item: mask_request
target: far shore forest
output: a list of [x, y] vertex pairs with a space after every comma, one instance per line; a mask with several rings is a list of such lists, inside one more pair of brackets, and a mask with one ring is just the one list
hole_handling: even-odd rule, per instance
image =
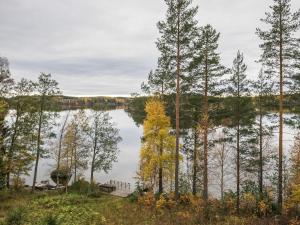
[[[291, 0], [270, 0], [270, 6], [260, 22], [253, 34], [258, 36], [261, 55], [255, 61], [261, 68], [258, 74], [249, 74], [245, 61], [247, 54], [238, 50], [240, 46], [236, 46], [236, 55], [230, 67], [223, 65], [219, 44], [221, 34], [211, 24], [205, 25], [195, 19], [199, 8], [190, 0], [164, 0], [167, 7], [165, 18], [157, 23], [159, 34], [155, 44], [160, 53], [156, 68], [149, 72], [148, 79], [141, 84], [141, 93], [134, 93], [129, 97], [65, 97], [57, 82], [49, 73], [41, 73], [36, 80], [23, 79], [16, 81], [11, 73], [9, 61], [4, 55], [0, 59], [0, 224], [12, 225], [31, 224], [281, 224], [300, 225], [300, 26], [300, 9], [293, 9]], [[123, 199], [102, 192], [94, 176], [95, 172], [109, 172], [118, 160], [122, 138], [116, 125], [109, 115], [109, 110], [124, 109], [137, 125], [143, 127], [140, 148], [139, 168], [136, 172], [136, 184], [132, 193]], [[40, 158], [54, 158], [57, 164], [49, 177], [55, 184], [52, 191], [37, 191]], [[28, 176], [33, 167], [33, 183], [24, 188], [24, 176]], [[292, 142], [286, 143], [287, 127], [296, 130]], [[62, 124], [55, 123], [60, 111], [66, 111], [66, 118], [61, 118]], [[80, 172], [90, 170], [90, 177], [82, 177]], [[211, 189], [212, 179], [217, 186], [217, 193]], [[85, 109], [92, 109], [88, 116]], [[38, 208], [39, 204], [46, 209]]]

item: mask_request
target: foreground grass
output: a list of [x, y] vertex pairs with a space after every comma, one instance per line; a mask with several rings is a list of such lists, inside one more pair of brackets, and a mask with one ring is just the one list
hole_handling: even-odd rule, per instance
[[[298, 224], [293, 222], [283, 223], [274, 219], [239, 218], [233, 216], [220, 219], [219, 221], [209, 222], [200, 222], [196, 215], [192, 215], [184, 210], [184, 206], [174, 209], [167, 209], [159, 210], [155, 208], [147, 207], [131, 201], [101, 193], [94, 196], [83, 195], [74, 193], [68, 194], [57, 193], [55, 192], [30, 194], [29, 192], [24, 192], [20, 193], [0, 193], [0, 223], [11, 225], [89, 225], [145, 225], [192, 224], [221, 224], [236, 225], [251, 224], [255, 225], [264, 224]], [[10, 221], [6, 218], [20, 217], [17, 219], [22, 222], [17, 224], [14, 220]]]

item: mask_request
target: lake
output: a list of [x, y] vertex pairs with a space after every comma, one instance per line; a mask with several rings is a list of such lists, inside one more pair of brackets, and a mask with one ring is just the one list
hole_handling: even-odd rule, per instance
[[[136, 172], [138, 168], [139, 162], [139, 154], [140, 142], [143, 131], [142, 127], [138, 127], [134, 122], [123, 109], [119, 110], [114, 110], [108, 112], [112, 119], [116, 124], [117, 127], [120, 131], [120, 135], [123, 139], [119, 146], [120, 152], [118, 156], [118, 162], [114, 163], [111, 171], [107, 174], [103, 172], [95, 172], [94, 177], [96, 182], [103, 183], [107, 182], [110, 180], [115, 180], [130, 183], [134, 188]], [[45, 159], [41, 159], [39, 163], [39, 167], [38, 171], [37, 182], [40, 182], [42, 180], [51, 180], [50, 175], [51, 171], [56, 168], [56, 164], [54, 159], [49, 158]], [[57, 122], [62, 124], [68, 112], [69, 111], [62, 111], [59, 118]], [[33, 175], [33, 171], [32, 169], [30, 176], [25, 176], [26, 184], [32, 185]], [[90, 170], [82, 171], [82, 173], [88, 181], [89, 180], [90, 174]], [[71, 111], [70, 116], [77, 112], [78, 111]], [[90, 114], [90, 110], [86, 110], [88, 115]], [[60, 129], [56, 129], [57, 134]]]
[[[137, 126], [133, 119], [122, 109], [108, 111], [109, 114], [119, 130], [122, 140], [119, 145], [120, 152], [118, 156], [118, 161], [113, 164], [112, 170], [107, 173], [96, 171], [94, 175], [96, 183], [105, 183], [111, 180], [115, 180], [130, 183], [133, 188], [135, 185], [135, 178], [139, 165], [139, 152], [141, 144], [141, 138], [143, 134], [143, 130], [142, 126]], [[50, 174], [56, 167], [56, 163], [53, 156], [49, 158], [40, 160], [38, 173], [37, 182], [44, 180], [50, 180]], [[286, 126], [285, 127], [284, 146], [287, 157], [293, 144], [294, 137], [298, 131]], [[273, 149], [277, 152], [278, 140], [278, 131], [275, 130], [271, 143]], [[227, 185], [227, 188], [234, 188], [235, 182], [234, 173], [233, 170]], [[210, 182], [211, 191], [218, 194], [218, 187], [213, 178]], [[62, 124], [68, 112], [69, 111], [62, 111], [58, 120], [56, 122]], [[25, 176], [26, 184], [32, 185], [33, 173], [33, 169], [29, 176]], [[87, 181], [90, 177], [90, 169], [85, 171], [80, 171]], [[59, 126], [53, 131], [59, 133], [61, 127]], [[87, 109], [85, 114], [89, 115], [91, 114], [91, 110]], [[78, 111], [71, 111], [70, 116], [76, 113]], [[180, 164], [184, 167], [185, 161]], [[269, 168], [272, 170], [276, 168]]]

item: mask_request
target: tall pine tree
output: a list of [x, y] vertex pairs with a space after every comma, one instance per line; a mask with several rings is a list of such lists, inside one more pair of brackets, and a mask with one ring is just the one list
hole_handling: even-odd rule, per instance
[[191, 65], [193, 73], [193, 78], [196, 82], [195, 89], [204, 98], [201, 102], [203, 109], [202, 117], [200, 123], [203, 133], [204, 162], [203, 181], [203, 197], [206, 203], [208, 200], [208, 154], [209, 142], [208, 137], [210, 124], [212, 123], [211, 118], [210, 118], [216, 110], [211, 110], [209, 97], [220, 96], [221, 92], [220, 84], [221, 78], [226, 72], [225, 67], [221, 65], [220, 60], [220, 56], [218, 52], [218, 43], [220, 35], [211, 25], [207, 25], [201, 28], [200, 31], [199, 37], [195, 45], [195, 50], [194, 59]]
[[278, 209], [280, 214], [282, 210], [283, 196], [283, 135], [284, 115], [283, 117], [284, 109], [284, 97], [294, 82], [296, 71], [300, 69], [297, 66], [296, 59], [299, 59], [300, 39], [295, 37], [296, 32], [300, 27], [300, 11], [292, 12], [291, 7], [291, 0], [274, 0], [273, 4], [270, 8], [270, 12], [266, 12], [266, 18], [261, 20], [270, 27], [268, 30], [257, 29], [257, 33], [262, 41], [261, 48], [263, 52], [261, 58], [261, 60], [267, 68], [266, 72], [271, 74], [277, 80], [277, 92], [279, 95], [279, 145], [278, 156], [279, 160], [278, 177]]
[[253, 124], [255, 116], [254, 115], [254, 108], [250, 98], [246, 97], [249, 95], [250, 82], [251, 81], [247, 80], [246, 73], [247, 67], [244, 62], [243, 54], [238, 51], [237, 56], [234, 60], [232, 70], [232, 74], [227, 83], [228, 85], [227, 92], [229, 96], [225, 101], [226, 108], [228, 106], [227, 112], [229, 116], [230, 123], [228, 125], [229, 127], [234, 129], [235, 133], [232, 138], [235, 144], [236, 154], [236, 194], [237, 198], [236, 203], [236, 208], [238, 215], [240, 210], [240, 200], [241, 170], [241, 158], [243, 154], [250, 146], [247, 137], [251, 131], [251, 125]]
[[187, 70], [191, 59], [192, 48], [192, 44], [197, 32], [196, 22], [195, 18], [198, 8], [196, 7], [192, 7], [192, 0], [165, 0], [167, 7], [166, 20], [158, 22], [158, 28], [161, 35], [157, 43], [157, 46], [162, 55], [168, 59], [170, 71], [172, 74], [172, 81], [176, 80], [176, 101], [175, 105], [176, 117], [176, 140], [175, 163], [175, 192], [176, 198], [178, 198], [179, 192], [179, 186], [178, 182], [179, 174], [179, 163], [180, 119], [180, 97], [182, 92], [188, 89], [189, 85], [186, 83], [189, 74]]
[[264, 165], [266, 164], [265, 151], [264, 153], [265, 148], [264, 146], [269, 137], [272, 135], [272, 131], [273, 127], [267, 124], [265, 124], [264, 119], [270, 117], [268, 111], [268, 107], [270, 107], [272, 103], [274, 84], [271, 79], [270, 74], [265, 73], [263, 69], [261, 69], [258, 76], [257, 80], [253, 82], [253, 90], [256, 95], [255, 101], [256, 105], [257, 112], [258, 118], [258, 122], [257, 124], [259, 129], [258, 129], [257, 133], [259, 149], [258, 170], [258, 181], [260, 198], [264, 197], [263, 196], [264, 184]]

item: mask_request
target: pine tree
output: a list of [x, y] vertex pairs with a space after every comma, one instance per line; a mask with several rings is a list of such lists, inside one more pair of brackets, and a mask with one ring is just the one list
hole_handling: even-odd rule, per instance
[[245, 139], [251, 130], [250, 127], [254, 122], [255, 114], [253, 106], [251, 99], [246, 97], [249, 95], [250, 82], [251, 81], [247, 80], [246, 73], [247, 67], [244, 62], [243, 54], [238, 51], [237, 56], [234, 60], [232, 70], [231, 68], [232, 75], [227, 82], [228, 86], [227, 89], [227, 93], [229, 96], [226, 100], [225, 104], [228, 108], [227, 111], [231, 118], [228, 126], [235, 129], [235, 134], [233, 138], [235, 144], [236, 154], [236, 193], [237, 197], [236, 206], [237, 212], [239, 215], [240, 207], [240, 190], [241, 180], [240, 176], [241, 172], [241, 153], [246, 149], [250, 148], [250, 143]]
[[161, 96], [163, 98], [165, 94], [171, 93], [174, 88], [175, 84], [174, 83], [174, 79], [172, 79], [172, 75], [170, 65], [170, 60], [169, 58], [165, 56], [161, 56], [158, 60], [158, 68], [155, 70], [150, 72], [148, 76], [148, 79], [146, 83], [142, 83], [141, 88], [145, 93], [149, 94], [153, 94]]
[[147, 116], [144, 122], [144, 133], [142, 146], [140, 156], [140, 176], [143, 182], [150, 185], [151, 188], [153, 189], [158, 186], [158, 190], [160, 194], [163, 193], [164, 174], [167, 178], [172, 179], [174, 166], [173, 167], [174, 156], [175, 138], [170, 133], [171, 127], [170, 119], [165, 113], [165, 109], [163, 104], [160, 100], [156, 99], [150, 99], [147, 103], [145, 109]]
[[269, 103], [273, 96], [272, 95], [274, 92], [274, 82], [272, 82], [271, 76], [263, 71], [263, 69], [261, 69], [257, 80], [253, 84], [253, 90], [256, 95], [255, 101], [257, 110], [258, 118], [258, 133], [257, 131], [259, 150], [259, 156], [258, 165], [259, 163], [258, 176], [259, 192], [261, 198], [263, 197], [264, 185], [264, 164], [266, 164], [267, 159], [265, 156], [264, 147], [265, 143], [269, 138], [272, 134], [273, 127], [270, 126], [264, 123], [265, 117], [269, 119], [267, 107], [271, 105]]
[[179, 159], [180, 137], [180, 97], [182, 92], [189, 89], [187, 68], [190, 60], [192, 51], [191, 46], [197, 32], [195, 16], [198, 10], [198, 7], [192, 7], [192, 0], [164, 0], [168, 8], [165, 21], [160, 21], [158, 24], [158, 28], [161, 36], [157, 42], [157, 46], [162, 55], [168, 59], [170, 71], [172, 75], [172, 80], [176, 80], [175, 84], [176, 90], [176, 101], [175, 106], [176, 116], [176, 140], [175, 163], [175, 194], [177, 199], [179, 195]]
[[278, 156], [279, 160], [278, 179], [279, 183], [278, 188], [278, 209], [280, 214], [282, 210], [283, 196], [283, 134], [284, 116], [283, 118], [284, 106], [284, 96], [290, 89], [296, 78], [297, 71], [299, 68], [296, 63], [299, 59], [300, 39], [295, 37], [296, 32], [300, 27], [300, 10], [294, 13], [291, 11], [291, 0], [274, 0], [274, 4], [270, 7], [271, 11], [266, 13], [266, 18], [261, 20], [270, 27], [269, 30], [265, 30], [257, 29], [257, 33], [262, 41], [261, 48], [263, 52], [261, 58], [261, 60], [267, 68], [266, 72], [272, 75], [277, 82], [276, 88], [279, 94], [279, 145]]
[[195, 86], [196, 92], [200, 93], [204, 98], [202, 102], [203, 111], [201, 121], [200, 121], [203, 132], [204, 163], [203, 180], [203, 198], [207, 204], [208, 198], [208, 154], [209, 142], [208, 137], [210, 124], [212, 123], [211, 118], [214, 112], [210, 108], [211, 103], [209, 101], [209, 97], [220, 96], [221, 92], [220, 83], [222, 76], [227, 72], [224, 66], [221, 65], [220, 60], [220, 56], [218, 52], [218, 43], [220, 35], [211, 25], [207, 25], [200, 29], [200, 34], [195, 46], [195, 50], [194, 59], [191, 66], [193, 71], [193, 79], [197, 81]]

